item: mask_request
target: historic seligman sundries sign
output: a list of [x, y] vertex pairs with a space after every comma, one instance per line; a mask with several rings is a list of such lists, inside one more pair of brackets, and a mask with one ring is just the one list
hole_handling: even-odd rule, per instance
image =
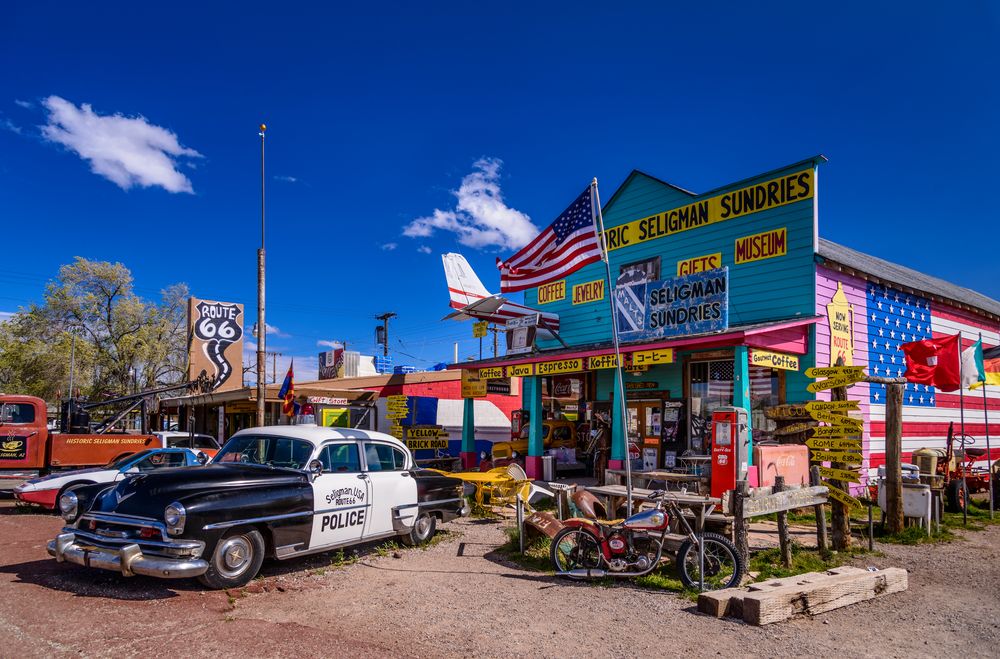
[[618, 314], [618, 329], [622, 340], [628, 341], [637, 339], [697, 334], [723, 330], [728, 327], [728, 268], [717, 269], [662, 280], [616, 287], [615, 291]]

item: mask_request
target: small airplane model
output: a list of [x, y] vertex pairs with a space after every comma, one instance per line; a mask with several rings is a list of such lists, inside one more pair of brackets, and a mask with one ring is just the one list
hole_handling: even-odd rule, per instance
[[471, 318], [503, 325], [509, 320], [531, 316], [539, 316], [538, 330], [554, 332], [559, 330], [559, 314], [541, 312], [535, 309], [511, 302], [501, 295], [489, 293], [464, 256], [457, 253], [444, 253], [442, 257], [450, 298], [450, 306], [456, 310], [442, 319], [465, 320]]

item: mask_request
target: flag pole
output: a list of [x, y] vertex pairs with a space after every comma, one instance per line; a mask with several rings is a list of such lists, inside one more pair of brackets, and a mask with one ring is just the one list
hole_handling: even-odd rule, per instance
[[[994, 503], [992, 466], [989, 427], [989, 423], [987, 402], [986, 382], [982, 380], [981, 385], [983, 392], [984, 418], [985, 422], [985, 437], [987, 453], [987, 484], [989, 495], [989, 507], [991, 521], [994, 516]], [[979, 336], [980, 351], [982, 351], [982, 334], [980, 331]]]
[[[617, 313], [615, 297], [611, 279], [611, 272], [605, 236], [602, 212], [596, 176], [591, 183], [592, 197], [592, 208], [600, 239], [603, 260], [606, 268], [607, 284], [607, 291], [610, 305], [612, 333], [616, 366], [616, 380], [619, 393], [619, 404], [621, 412], [622, 429], [624, 434], [625, 452], [624, 460], [625, 466], [627, 510], [626, 516], [631, 515], [633, 508], [633, 493], [628, 431], [626, 401], [623, 374], [623, 368], [617, 324]], [[612, 424], [615, 420], [612, 413]], [[612, 433], [614, 432], [614, 425], [612, 425]]]
[[960, 421], [962, 440], [961, 442], [964, 450], [964, 444], [966, 436], [964, 418], [964, 385], [962, 384], [964, 375], [963, 373], [962, 344], [962, 334], [960, 329], [958, 336], [958, 349], [959, 363], [960, 385], [959, 389], [960, 393]]

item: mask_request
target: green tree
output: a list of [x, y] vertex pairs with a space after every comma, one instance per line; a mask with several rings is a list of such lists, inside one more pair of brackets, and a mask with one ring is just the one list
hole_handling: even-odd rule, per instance
[[22, 309], [0, 327], [0, 387], [7, 391], [34, 394], [52, 401], [61, 393], [68, 395], [70, 351], [75, 353], [74, 388], [90, 397], [101, 398], [183, 381], [186, 374], [186, 284], [175, 284], [162, 291], [159, 302], [147, 302], [134, 293], [131, 272], [121, 263], [97, 262], [78, 257], [73, 263], [62, 266], [56, 279], [47, 286], [44, 304]]

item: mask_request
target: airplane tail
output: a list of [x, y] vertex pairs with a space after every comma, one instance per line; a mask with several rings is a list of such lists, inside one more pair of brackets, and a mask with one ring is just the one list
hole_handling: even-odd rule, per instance
[[442, 259], [448, 285], [451, 306], [456, 309], [461, 309], [491, 295], [482, 283], [464, 256], [457, 253], [444, 253]]

